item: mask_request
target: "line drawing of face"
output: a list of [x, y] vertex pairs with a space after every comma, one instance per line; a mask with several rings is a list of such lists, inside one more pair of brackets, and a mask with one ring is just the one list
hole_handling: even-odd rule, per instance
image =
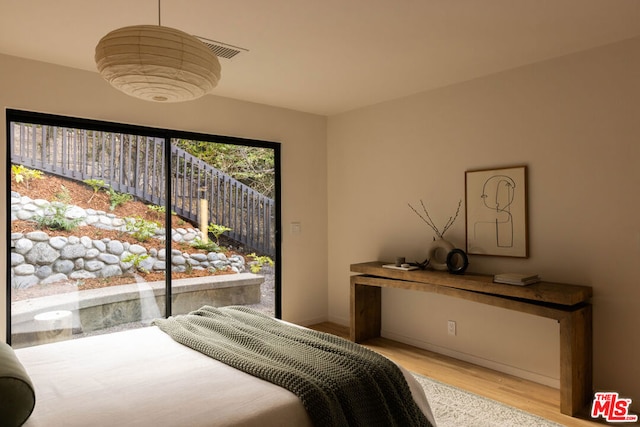
[[515, 183], [512, 178], [504, 175], [494, 175], [485, 181], [481, 197], [485, 206], [497, 212], [509, 212], [509, 208], [514, 199], [515, 187]]
[[487, 226], [491, 227], [490, 233], [495, 235], [495, 243], [497, 247], [513, 247], [513, 219], [510, 209], [515, 197], [515, 182], [511, 177], [504, 175], [493, 175], [487, 179], [483, 185], [481, 197], [483, 205], [492, 213], [487, 212], [488, 216], [484, 221], [477, 221], [474, 225], [474, 237], [478, 235], [480, 229], [486, 229]]

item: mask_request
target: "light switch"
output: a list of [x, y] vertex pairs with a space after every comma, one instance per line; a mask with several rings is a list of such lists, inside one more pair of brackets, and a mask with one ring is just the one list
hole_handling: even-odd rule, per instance
[[290, 227], [292, 235], [293, 234], [300, 234], [301, 232], [301, 223], [299, 222], [291, 222]]

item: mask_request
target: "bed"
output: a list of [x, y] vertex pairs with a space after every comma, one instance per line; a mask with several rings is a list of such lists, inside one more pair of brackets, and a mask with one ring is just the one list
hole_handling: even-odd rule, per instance
[[[28, 427], [75, 426], [188, 426], [260, 426], [313, 426], [312, 419], [297, 395], [284, 388], [232, 367], [178, 342], [162, 329], [166, 329], [166, 323], [143, 328], [14, 350], [2, 350], [12, 353], [24, 370], [35, 394], [36, 406], [24, 425]], [[415, 403], [428, 422], [435, 425], [429, 405], [421, 387], [407, 370], [400, 368]], [[0, 393], [5, 393], [5, 389], [0, 387]]]

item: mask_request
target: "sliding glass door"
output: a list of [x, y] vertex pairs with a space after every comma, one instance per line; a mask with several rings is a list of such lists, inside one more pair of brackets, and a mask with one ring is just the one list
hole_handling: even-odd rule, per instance
[[197, 140], [185, 138], [173, 138], [171, 142], [171, 157], [172, 255], [174, 263], [171, 276], [172, 314], [187, 313], [206, 304], [215, 306], [246, 305], [274, 316], [276, 312], [275, 293], [275, 260], [276, 247], [275, 226], [275, 152], [273, 148]]
[[279, 244], [276, 237], [280, 222], [277, 202], [279, 195], [279, 144], [169, 131], [19, 112], [8, 111], [9, 201], [10, 210], [7, 285], [8, 334], [14, 347], [20, 347], [149, 325], [153, 318], [189, 312], [203, 306], [248, 305], [279, 318]]

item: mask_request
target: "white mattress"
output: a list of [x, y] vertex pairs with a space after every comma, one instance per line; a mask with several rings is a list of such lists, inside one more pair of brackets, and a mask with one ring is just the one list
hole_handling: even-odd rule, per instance
[[[36, 406], [25, 427], [115, 426], [192, 427], [231, 426], [311, 426], [310, 420], [299, 399], [287, 390], [237, 370], [178, 343], [156, 326], [20, 349], [15, 352], [33, 381], [36, 395]], [[423, 390], [410, 373], [403, 369], [416, 401], [434, 425], [433, 417]]]

